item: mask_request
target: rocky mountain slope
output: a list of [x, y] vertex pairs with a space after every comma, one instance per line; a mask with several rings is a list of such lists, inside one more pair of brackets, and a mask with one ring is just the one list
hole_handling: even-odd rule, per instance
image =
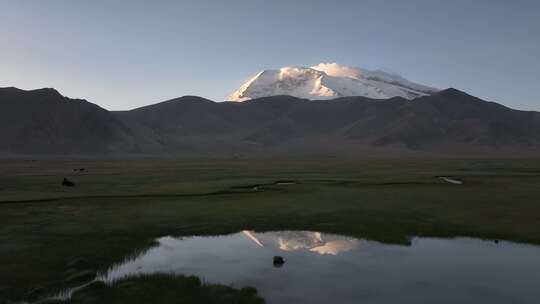
[[264, 97], [244, 102], [215, 102], [199, 97], [187, 96], [129, 111], [110, 112], [83, 100], [68, 99], [52, 89], [28, 91], [11, 88], [0, 89], [0, 123], [2, 139], [0, 146], [0, 155], [18, 156], [29, 155], [130, 155], [205, 156], [228, 157], [279, 154], [283, 155], [329, 153], [358, 153], [369, 150], [415, 153], [434, 153], [451, 154], [456, 152], [473, 155], [497, 154], [512, 155], [530, 154], [540, 150], [540, 112], [514, 110], [492, 102], [487, 102], [454, 89], [448, 89], [411, 100], [400, 97], [380, 100], [363, 97], [344, 97], [331, 100], [310, 100], [287, 96]]
[[106, 154], [118, 149], [122, 149], [118, 145], [126, 141], [129, 131], [125, 125], [118, 121], [114, 114], [96, 105], [83, 100], [66, 98], [55, 90], [49, 88], [27, 91], [14, 88], [0, 88], [0, 154], [29, 155], [52, 154]]

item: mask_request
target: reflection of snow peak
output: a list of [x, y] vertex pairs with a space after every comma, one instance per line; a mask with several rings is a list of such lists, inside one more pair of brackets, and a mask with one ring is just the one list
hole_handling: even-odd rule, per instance
[[303, 249], [307, 249], [321, 245], [323, 242], [322, 237], [320, 232], [297, 232], [293, 234], [290, 233], [286, 235], [280, 235], [278, 238], [279, 249], [286, 251], [293, 251]]
[[359, 240], [335, 235], [325, 235], [319, 232], [298, 231], [292, 232], [273, 232], [256, 234], [256, 233], [248, 231], [242, 231], [249, 239], [254, 241], [259, 246], [264, 247], [263, 243], [269, 244], [273, 243], [277, 243], [278, 248], [283, 251], [290, 251], [307, 250], [318, 253], [322, 255], [334, 255], [351, 250], [359, 246]]
[[310, 249], [310, 251], [316, 252], [322, 255], [328, 254], [331, 255], [336, 255], [341, 252], [345, 252], [350, 250], [353, 249], [359, 245], [359, 244], [358, 240], [350, 239], [352, 240], [337, 240], [328, 242], [321, 246], [315, 247]]
[[243, 232], [243, 234], [244, 234], [249, 238], [255, 242], [255, 243], [261, 247], [265, 247], [264, 246], [250, 231], [245, 230], [241, 232]]

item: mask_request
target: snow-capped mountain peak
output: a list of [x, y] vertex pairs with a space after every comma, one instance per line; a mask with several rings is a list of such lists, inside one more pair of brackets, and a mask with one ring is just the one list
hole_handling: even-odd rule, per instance
[[256, 98], [279, 95], [289, 95], [302, 98], [313, 99], [329, 99], [346, 96], [363, 96], [378, 99], [384, 99], [398, 96], [410, 99], [434, 93], [437, 89], [414, 83], [398, 75], [388, 73], [381, 71], [373, 71], [331, 63], [322, 63], [311, 67], [284, 67], [278, 70], [265, 70], [259, 73], [245, 83], [228, 97], [228, 101], [243, 101]]

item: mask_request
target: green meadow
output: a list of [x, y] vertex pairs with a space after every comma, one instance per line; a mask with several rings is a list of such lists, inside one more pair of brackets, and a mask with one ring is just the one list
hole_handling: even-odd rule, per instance
[[[68, 287], [88, 282], [99, 272], [135, 253], [149, 248], [157, 237], [168, 235], [176, 236], [229, 234], [247, 229], [258, 231], [289, 230], [307, 230], [341, 234], [391, 243], [407, 244], [412, 236], [454, 237], [463, 236], [540, 244], [540, 159], [391, 159], [331, 158], [307, 159], [165, 160], [142, 159], [136, 160], [0, 160], [0, 297], [0, 301], [33, 301], [42, 299]], [[148, 303], [150, 294], [156, 303], [259, 303], [263, 301], [252, 287], [236, 288], [207, 284], [194, 277], [155, 276], [135, 278], [111, 285], [94, 284], [74, 295], [72, 303], [99, 303], [106, 299], [112, 303]], [[463, 181], [462, 185], [447, 183], [438, 176], [452, 177]], [[63, 177], [75, 182], [75, 187], [61, 186]], [[166, 286], [169, 294], [162, 293]]]

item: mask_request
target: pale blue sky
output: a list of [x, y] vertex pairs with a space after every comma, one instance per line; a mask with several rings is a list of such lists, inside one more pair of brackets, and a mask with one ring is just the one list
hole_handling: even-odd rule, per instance
[[540, 1], [530, 0], [420, 0], [296, 1], [286, 0], [198, 1], [22, 0], [0, 0], [0, 86], [15, 86], [27, 89], [43, 87], [54, 87], [67, 96], [87, 99], [109, 109], [129, 109], [184, 95], [198, 95], [219, 101], [260, 70], [291, 65], [309, 66], [323, 61], [393, 72], [420, 83], [441, 88], [455, 87], [485, 99], [496, 101], [514, 108], [540, 110]]

